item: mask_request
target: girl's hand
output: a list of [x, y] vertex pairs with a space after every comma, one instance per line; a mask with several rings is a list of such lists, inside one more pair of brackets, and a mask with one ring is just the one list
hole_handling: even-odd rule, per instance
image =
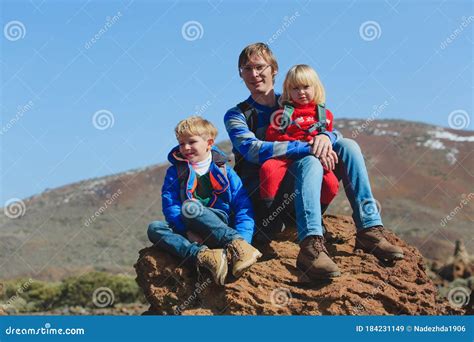
[[311, 146], [311, 154], [315, 155], [315, 157], [319, 158], [322, 156], [327, 156], [332, 149], [332, 145], [330, 140], [328, 136], [324, 134], [320, 134], [314, 137], [312, 142], [310, 142]]
[[331, 149], [331, 150], [326, 156], [320, 157], [320, 160], [323, 166], [327, 168], [329, 170], [334, 170], [335, 168], [335, 166], [338, 162], [338, 157], [336, 153]]
[[193, 232], [188, 230], [186, 233], [187, 238], [192, 242], [197, 242], [195, 243], [202, 244], [204, 242], [203, 240], [198, 234], [194, 233]]

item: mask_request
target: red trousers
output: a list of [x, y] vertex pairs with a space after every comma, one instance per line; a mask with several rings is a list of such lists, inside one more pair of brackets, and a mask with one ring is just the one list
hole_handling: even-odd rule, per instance
[[[274, 199], [288, 169], [292, 162], [292, 160], [280, 159], [268, 159], [262, 166], [260, 170], [260, 195], [262, 199]], [[324, 168], [323, 178], [321, 192], [321, 204], [327, 205], [332, 201], [337, 194], [339, 187], [339, 181], [333, 172]]]

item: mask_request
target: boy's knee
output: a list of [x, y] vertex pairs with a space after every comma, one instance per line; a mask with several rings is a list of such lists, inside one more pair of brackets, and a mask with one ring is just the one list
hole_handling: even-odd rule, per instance
[[163, 221], [154, 221], [150, 223], [148, 227], [147, 232], [148, 237], [151, 242], [155, 241], [157, 236], [163, 234], [161, 233], [167, 232], [171, 230], [167, 222]]

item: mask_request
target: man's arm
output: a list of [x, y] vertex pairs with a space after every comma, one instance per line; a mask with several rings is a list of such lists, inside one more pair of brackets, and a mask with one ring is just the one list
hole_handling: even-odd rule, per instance
[[295, 159], [309, 155], [311, 150], [308, 143], [297, 141], [273, 142], [268, 142], [257, 139], [254, 133], [249, 130], [244, 114], [240, 112], [237, 108], [233, 108], [225, 114], [224, 121], [227, 131], [234, 148], [249, 162], [257, 164], [261, 164], [270, 158], [287, 157], [285, 158]]

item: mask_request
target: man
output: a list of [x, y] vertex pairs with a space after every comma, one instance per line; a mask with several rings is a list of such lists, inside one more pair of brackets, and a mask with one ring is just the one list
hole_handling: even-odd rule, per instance
[[[250, 93], [248, 99], [227, 111], [224, 118], [225, 125], [233, 146], [233, 150], [236, 157], [236, 169], [252, 199], [257, 215], [263, 210], [258, 190], [259, 172], [260, 165], [270, 158], [282, 157], [295, 160], [288, 171], [285, 183], [280, 192], [285, 192], [284, 187], [290, 185], [293, 194], [300, 251], [297, 260], [297, 266], [312, 279], [326, 279], [339, 276], [340, 272], [337, 266], [331, 259], [324, 243], [320, 197], [323, 172], [323, 165], [334, 171], [338, 179], [342, 181], [353, 211], [353, 217], [357, 230], [356, 247], [373, 254], [380, 259], [389, 260], [403, 259], [402, 249], [389, 243], [384, 236], [384, 228], [373, 197], [365, 164], [360, 148], [354, 140], [344, 138], [337, 131], [318, 134], [312, 144], [297, 141], [283, 142], [265, 142], [264, 135], [274, 113], [279, 109], [278, 102], [279, 95], [274, 92], [275, 77], [278, 72], [278, 64], [270, 48], [264, 42], [248, 45], [241, 53], [238, 62], [239, 73]], [[257, 221], [257, 229], [262, 230], [261, 222]], [[273, 208], [278, 207], [278, 203], [274, 203]]]

